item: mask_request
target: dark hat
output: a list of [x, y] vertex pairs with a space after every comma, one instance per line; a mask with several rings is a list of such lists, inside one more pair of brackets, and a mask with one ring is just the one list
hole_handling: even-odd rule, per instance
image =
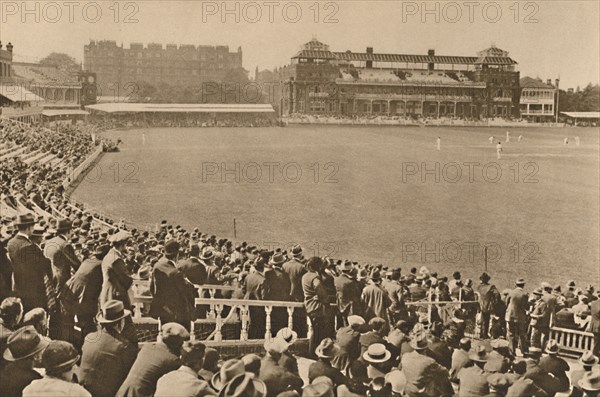
[[294, 245], [291, 250], [291, 254], [292, 256], [297, 258], [302, 256], [302, 248], [298, 245]]
[[376, 282], [381, 280], [381, 275], [379, 271], [374, 271], [371, 275], [371, 280]]
[[49, 342], [41, 337], [36, 330], [33, 325], [28, 325], [17, 330], [8, 337], [7, 342], [7, 347], [3, 354], [3, 358], [7, 361], [16, 361], [30, 357], [38, 353], [43, 350], [48, 346]]
[[109, 300], [104, 304], [100, 313], [98, 313], [97, 318], [98, 323], [103, 324], [116, 322], [126, 317], [131, 315], [131, 311], [124, 309], [124, 303], [118, 300]]
[[541, 348], [532, 346], [533, 347], [529, 347], [528, 351], [526, 354], [527, 357], [533, 358], [537, 358], [541, 357], [542, 353], [542, 352]]
[[254, 375], [250, 373], [243, 373], [233, 378], [229, 383], [228, 382], [219, 394], [219, 397], [265, 397], [267, 394], [266, 384], [261, 380], [254, 378]]
[[274, 254], [269, 261], [269, 264], [273, 266], [279, 266], [283, 265], [286, 261], [286, 258], [281, 254]]
[[591, 351], [587, 351], [582, 354], [582, 355], [579, 360], [580, 365], [590, 366], [594, 365], [599, 362], [598, 357], [596, 357]]
[[480, 279], [481, 281], [486, 282], [490, 280], [492, 278], [487, 274], [489, 273], [485, 272], [481, 274]]
[[164, 247], [166, 256], [167, 255], [174, 255], [178, 253], [180, 248], [180, 244], [177, 241], [173, 240], [169, 240], [169, 241], [165, 243], [165, 247]]
[[71, 368], [78, 361], [80, 357], [73, 345], [64, 341], [57, 340], [55, 341], [51, 341], [43, 352], [41, 361], [43, 366], [46, 370], [46, 374], [55, 373], [61, 373]]
[[550, 339], [547, 343], [546, 348], [545, 350], [547, 354], [553, 355], [554, 354], [558, 354], [558, 353], [560, 349], [558, 344], [556, 340]]
[[72, 224], [70, 220], [68, 219], [61, 219], [57, 221], [56, 228], [57, 232], [66, 231], [71, 229], [72, 228]]
[[14, 224], [18, 226], [21, 225], [30, 225], [35, 224], [35, 219], [33, 215], [28, 213], [24, 214], [19, 214], [14, 222]]

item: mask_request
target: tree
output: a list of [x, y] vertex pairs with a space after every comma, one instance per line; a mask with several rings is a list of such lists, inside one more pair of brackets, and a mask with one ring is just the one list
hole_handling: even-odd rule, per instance
[[78, 73], [81, 69], [79, 63], [72, 57], [66, 54], [62, 53], [56, 53], [54, 52], [42, 59], [39, 63], [43, 65], [54, 65], [60, 70], [71, 73]]

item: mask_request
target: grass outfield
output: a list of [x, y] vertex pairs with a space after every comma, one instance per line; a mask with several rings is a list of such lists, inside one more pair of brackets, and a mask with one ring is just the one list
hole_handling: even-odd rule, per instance
[[[599, 129], [588, 128], [534, 128], [510, 129], [511, 141], [505, 144], [505, 128], [455, 128], [308, 126], [292, 126], [285, 128], [205, 128], [129, 130], [106, 133], [110, 138], [122, 138], [121, 152], [106, 154], [74, 193], [74, 198], [109, 214], [121, 216], [133, 222], [154, 225], [163, 219], [223, 237], [233, 238], [233, 218], [236, 218], [237, 240], [250, 241], [261, 246], [302, 244], [309, 253], [401, 266], [404, 270], [424, 265], [447, 274], [459, 268], [466, 276], [476, 278], [484, 270], [483, 245], [488, 245], [488, 266], [496, 283], [508, 287], [518, 275], [534, 282], [545, 280], [564, 283], [571, 278], [581, 284], [600, 283], [599, 234]], [[504, 146], [503, 158], [497, 161], [495, 145], [500, 139]], [[441, 139], [441, 151], [435, 150], [438, 135]], [[575, 146], [575, 134], [581, 137], [581, 146]], [[569, 146], [563, 145], [563, 137], [570, 136]], [[493, 145], [487, 139], [493, 135], [497, 136]], [[234, 172], [226, 174], [223, 165]]]

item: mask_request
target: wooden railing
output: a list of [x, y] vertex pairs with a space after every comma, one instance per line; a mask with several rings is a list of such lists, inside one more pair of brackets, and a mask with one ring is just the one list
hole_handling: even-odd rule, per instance
[[594, 346], [593, 339], [594, 341], [593, 334], [589, 332], [566, 328], [555, 327], [551, 327], [550, 332], [550, 338], [556, 340], [561, 350], [568, 354], [578, 355], [586, 351], [592, 351]]

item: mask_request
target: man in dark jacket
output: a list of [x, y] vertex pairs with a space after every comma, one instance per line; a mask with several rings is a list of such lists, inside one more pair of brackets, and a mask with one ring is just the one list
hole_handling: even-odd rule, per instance
[[150, 309], [150, 316], [160, 319], [164, 323], [171, 322], [175, 322], [183, 325], [186, 329], [190, 327], [190, 323], [193, 319], [195, 292], [195, 288], [184, 278], [183, 274], [177, 269], [175, 265], [179, 252], [180, 245], [174, 240], [170, 240], [165, 245], [165, 255], [154, 266], [151, 284], [151, 290], [153, 297]]
[[108, 253], [109, 247], [107, 244], [99, 244], [95, 249], [94, 255], [84, 260], [79, 268], [73, 276], [67, 283], [67, 286], [77, 301], [76, 313], [83, 338], [88, 334], [95, 331], [96, 327], [94, 318], [98, 312], [99, 300], [103, 282], [101, 265], [103, 257]]
[[[304, 298], [304, 294], [302, 284], [302, 277], [307, 272], [304, 264], [302, 248], [297, 245], [292, 247], [291, 254], [288, 255], [290, 259], [282, 266], [282, 270], [287, 274], [290, 280], [290, 295], [293, 302], [303, 302]], [[295, 308], [293, 315], [293, 329], [297, 332], [300, 337], [306, 337], [308, 328], [306, 310], [303, 308]]]
[[113, 300], [106, 303], [97, 318], [101, 329], [87, 337], [83, 345], [79, 377], [80, 384], [86, 388], [94, 397], [114, 397], [130, 370], [138, 354], [138, 345], [126, 339], [121, 333], [126, 324], [126, 318], [131, 317], [131, 312], [124, 309], [123, 302]]
[[[289, 278], [286, 273], [283, 272], [281, 268], [285, 261], [285, 257], [281, 254], [275, 254], [269, 261], [271, 268], [265, 272], [264, 295], [264, 300], [281, 301], [290, 301], [290, 294], [291, 286]], [[273, 307], [271, 315], [271, 332], [273, 336], [281, 329], [288, 325], [288, 317], [287, 308], [283, 307]]]
[[495, 285], [491, 285], [489, 282], [491, 278], [486, 272], [481, 274], [480, 279], [481, 283], [478, 285], [477, 290], [479, 294], [479, 300], [481, 315], [481, 329], [480, 337], [484, 339], [488, 338], [488, 334], [490, 323], [491, 314], [496, 314], [495, 309], [498, 302], [500, 301], [501, 297], [499, 292]]
[[184, 327], [176, 323], [167, 323], [162, 326], [161, 331], [161, 337], [160, 341], [144, 345], [140, 351], [127, 377], [117, 392], [115, 397], [151, 397], [155, 394], [156, 385], [160, 377], [168, 373], [177, 369], [181, 366], [180, 353], [184, 341], [189, 339], [189, 333]]
[[102, 261], [102, 265], [103, 283], [100, 298], [100, 305], [102, 306], [110, 300], [118, 300], [122, 301], [126, 309], [131, 310], [132, 306], [129, 298], [128, 291], [134, 281], [127, 269], [124, 259], [127, 243], [131, 236], [127, 231], [119, 231], [111, 236], [109, 240], [113, 246], [106, 255]]
[[9, 241], [7, 248], [9, 257], [11, 261], [14, 273], [14, 290], [16, 295], [22, 299], [23, 307], [25, 312], [37, 307], [49, 310], [49, 295], [53, 293], [52, 272], [50, 261], [44, 255], [40, 248], [31, 241], [29, 237], [33, 231], [35, 220], [31, 214], [24, 215], [19, 215], [15, 223], [19, 231], [16, 236]]
[[[254, 300], [265, 300], [265, 287], [264, 260], [259, 257], [256, 260], [254, 266], [256, 270], [245, 278], [245, 299]], [[250, 339], [261, 339], [265, 337], [266, 328], [265, 327], [266, 316], [263, 307], [256, 307], [250, 306], [249, 310], [250, 322], [248, 335]]]
[[363, 316], [363, 303], [361, 298], [362, 290], [357, 280], [352, 276], [353, 268], [353, 264], [349, 261], [345, 261], [341, 266], [341, 274], [335, 278], [336, 298], [339, 312], [344, 320], [344, 325], [348, 324], [347, 317], [354, 315]]
[[189, 258], [177, 262], [177, 269], [181, 271], [186, 278], [192, 283], [196, 285], [203, 285], [206, 283], [208, 275], [206, 268], [199, 258], [200, 252], [199, 246], [197, 244], [193, 244], [190, 248]]

